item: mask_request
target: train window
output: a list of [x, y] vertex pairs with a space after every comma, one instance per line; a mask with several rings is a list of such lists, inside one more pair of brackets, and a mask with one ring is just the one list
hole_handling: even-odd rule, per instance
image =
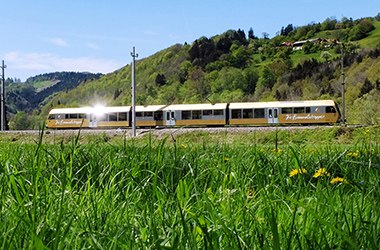
[[201, 115], [201, 111], [199, 110], [196, 110], [192, 111], [192, 119], [201, 119], [202, 118]]
[[65, 114], [63, 119], [69, 119], [69, 114]]
[[143, 117], [143, 112], [136, 112], [136, 117]]
[[265, 110], [263, 109], [254, 109], [254, 118], [265, 118]]
[[214, 110], [214, 116], [223, 116], [224, 114], [223, 110]]
[[239, 109], [236, 109], [232, 110], [232, 118], [235, 119], [240, 119], [241, 117], [241, 110]]
[[55, 115], [54, 114], [50, 114], [48, 117], [49, 120], [51, 120], [55, 119]]
[[121, 121], [127, 121], [128, 120], [127, 117], [128, 117], [127, 114], [129, 113], [125, 112], [121, 112], [117, 115], [119, 115], [118, 120]]
[[190, 120], [191, 118], [191, 111], [182, 111], [182, 120]]
[[212, 110], [203, 110], [203, 116], [212, 116]]
[[332, 106], [327, 106], [326, 109], [326, 113], [336, 113], [336, 111], [334, 107]]
[[305, 113], [305, 108], [303, 107], [295, 107], [294, 110], [295, 115], [296, 114]]
[[243, 109], [243, 118], [253, 118], [253, 109]]
[[54, 117], [57, 119], [65, 119], [65, 115], [63, 114], [58, 114]]
[[153, 112], [144, 112], [144, 117], [153, 117]]
[[109, 118], [108, 120], [111, 121], [117, 121], [117, 113], [110, 113], [108, 114]]
[[78, 114], [78, 118], [81, 119], [85, 119], [86, 118], [86, 114], [80, 113], [82, 114]]
[[305, 109], [305, 113], [311, 113], [311, 108], [310, 107], [306, 107]]
[[108, 117], [107, 119], [107, 114], [98, 114], [96, 115], [97, 121], [107, 121]]
[[69, 114], [69, 119], [77, 119], [78, 118], [78, 114]]
[[157, 120], [155, 121], [160, 120], [158, 121], [162, 120], [163, 120], [163, 111], [158, 111], [154, 112], [154, 120]]
[[281, 113], [284, 114], [292, 114], [293, 113], [292, 108], [281, 108]]

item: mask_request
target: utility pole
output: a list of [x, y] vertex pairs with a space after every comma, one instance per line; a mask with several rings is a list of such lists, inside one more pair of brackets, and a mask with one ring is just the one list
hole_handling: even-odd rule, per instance
[[133, 51], [131, 52], [132, 60], [132, 137], [135, 137], [136, 135], [136, 115], [135, 98], [135, 58], [139, 57], [137, 56], [139, 55], [135, 53], [135, 47], [133, 47]]
[[4, 60], [2, 60], [2, 65], [0, 66], [2, 70], [1, 81], [1, 131], [5, 131], [6, 129], [6, 123], [5, 98], [5, 73], [4, 73], [6, 66], [4, 62]]
[[342, 88], [342, 110], [341, 125], [344, 126], [346, 125], [345, 110], [345, 82], [344, 65], [344, 56], [343, 43], [341, 43], [341, 70], [342, 84], [341, 82]]

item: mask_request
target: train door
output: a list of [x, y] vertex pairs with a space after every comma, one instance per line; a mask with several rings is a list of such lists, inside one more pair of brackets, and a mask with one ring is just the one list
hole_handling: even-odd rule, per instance
[[167, 109], [165, 118], [166, 120], [166, 125], [169, 126], [175, 126], [175, 112], [170, 110], [168, 110]]
[[96, 128], [97, 126], [97, 118], [95, 114], [89, 114], [89, 127], [92, 128]]
[[268, 123], [271, 124], [275, 124], [279, 123], [278, 116], [278, 108], [268, 108]]

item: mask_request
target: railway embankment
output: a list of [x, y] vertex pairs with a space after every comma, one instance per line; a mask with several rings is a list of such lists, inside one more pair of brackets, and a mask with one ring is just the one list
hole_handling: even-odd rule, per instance
[[35, 143], [41, 141], [45, 143], [68, 143], [74, 139], [78, 139], [82, 143], [89, 143], [93, 142], [100, 143], [116, 143], [128, 140], [134, 140], [138, 143], [144, 143], [152, 140], [159, 141], [164, 139], [174, 142], [182, 141], [188, 143], [231, 143], [254, 144], [274, 144], [279, 145], [292, 143], [299, 144], [352, 144], [361, 143], [380, 144], [380, 126], [349, 125], [345, 127], [337, 126], [289, 126], [267, 127], [215, 127], [193, 128], [189, 127], [173, 128], [151, 128], [137, 129], [135, 139], [131, 135], [131, 129], [94, 129], [72, 130], [41, 130], [5, 131], [1, 132], [0, 142], [10, 142]]

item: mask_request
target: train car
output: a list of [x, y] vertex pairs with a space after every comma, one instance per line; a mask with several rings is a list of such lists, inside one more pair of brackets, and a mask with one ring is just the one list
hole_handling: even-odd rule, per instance
[[340, 120], [340, 115], [338, 107], [334, 101], [330, 100], [316, 100], [314, 101], [292, 101], [270, 102], [235, 103], [230, 103], [229, 108], [229, 118], [228, 125], [254, 125], [277, 124], [322, 124], [335, 123]]
[[121, 106], [119, 107], [95, 107], [73, 108], [60, 108], [52, 109], [49, 113], [46, 124], [47, 128], [58, 129], [63, 129], [92, 128], [107, 128], [130, 127], [130, 114], [131, 106]]
[[131, 106], [116, 106], [112, 107], [94, 107], [89, 119], [89, 128], [115, 128], [130, 127], [131, 123], [130, 122], [130, 118]]
[[64, 129], [70, 128], [74, 128], [89, 127], [89, 121], [90, 115], [93, 111], [93, 108], [89, 107], [84, 107], [82, 108], [60, 108], [52, 109], [49, 113], [46, 124], [47, 128]]
[[[335, 123], [340, 120], [340, 113], [338, 107], [334, 101], [330, 100], [316, 100], [312, 101], [292, 101], [270, 102], [221, 103], [213, 104], [184, 104], [162, 105], [136, 106], [136, 127], [156, 127], [165, 126], [169, 127], [178, 126], [220, 126], [229, 125], [233, 126], [248, 125], [295, 124], [326, 124]], [[119, 128], [131, 126], [131, 106], [120, 106], [118, 107], [96, 107], [74, 108], [64, 108], [52, 109], [49, 113], [47, 121], [47, 127], [61, 129], [74, 128]]]
[[177, 104], [169, 105], [163, 109], [164, 121], [164, 126], [170, 126], [168, 127], [177, 126], [222, 126], [226, 124], [228, 114], [227, 110], [228, 104], [226, 103], [210, 104]]
[[164, 124], [163, 113], [163, 109], [167, 106], [165, 105], [150, 105], [148, 106], [136, 106], [136, 126], [139, 127], [152, 127], [163, 126]]

